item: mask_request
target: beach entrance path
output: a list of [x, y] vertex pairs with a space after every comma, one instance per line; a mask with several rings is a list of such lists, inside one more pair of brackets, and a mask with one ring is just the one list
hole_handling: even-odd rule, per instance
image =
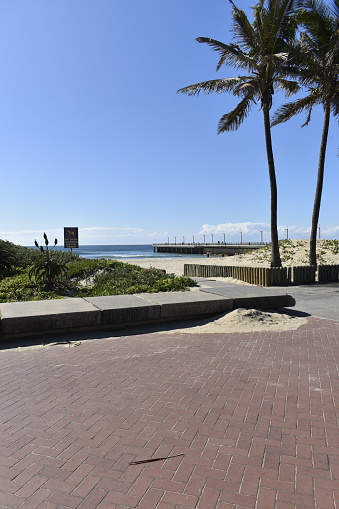
[[[260, 298], [260, 291], [265, 295], [265, 292], [274, 292], [275, 296], [289, 294], [296, 300], [295, 307], [291, 308], [292, 313], [315, 316], [335, 320], [339, 320], [339, 283], [326, 283], [311, 285], [272, 287], [269, 290], [261, 287], [236, 284], [227, 282], [221, 278], [212, 279], [198, 278], [193, 278], [197, 280], [202, 291], [221, 296], [232, 295], [235, 300], [239, 302], [244, 296], [248, 297], [252, 294]], [[259, 302], [254, 302], [254, 307], [260, 307]]]
[[54, 345], [3, 350], [0, 357], [1, 396], [0, 405], [0, 507], [15, 509], [55, 509], [59, 508], [100, 509], [185, 509], [297, 509], [306, 508], [331, 509], [339, 506], [338, 360], [339, 322], [310, 317], [305, 325], [290, 331], [214, 334], [146, 333], [120, 337], [88, 339], [85, 332], [79, 342], [69, 343], [59, 340]]

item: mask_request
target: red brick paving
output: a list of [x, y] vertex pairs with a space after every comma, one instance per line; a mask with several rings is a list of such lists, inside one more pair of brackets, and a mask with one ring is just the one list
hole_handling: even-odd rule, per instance
[[[338, 396], [339, 322], [309, 318], [308, 323], [295, 331], [189, 335], [176, 332], [84, 341], [77, 347], [54, 346], [39, 348], [6, 350], [0, 353], [0, 508], [55, 509], [59, 508], [100, 509], [246, 509], [334, 509], [339, 507], [339, 467]], [[184, 454], [175, 458], [139, 465], [129, 465], [132, 461], [166, 456]]]

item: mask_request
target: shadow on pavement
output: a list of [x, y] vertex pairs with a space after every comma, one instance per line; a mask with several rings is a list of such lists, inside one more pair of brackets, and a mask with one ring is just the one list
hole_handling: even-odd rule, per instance
[[[33, 337], [21, 338], [14, 338], [11, 340], [7, 340], [0, 343], [0, 350], [8, 350], [18, 348], [42, 348], [52, 346], [62, 346], [69, 347], [78, 346], [80, 342], [90, 341], [99, 339], [120, 338], [138, 335], [143, 335], [162, 332], [174, 332], [180, 329], [206, 325], [224, 315], [224, 313], [219, 315], [215, 315], [209, 318], [190, 320], [185, 320], [159, 323], [157, 324], [148, 324], [117, 329], [107, 329], [103, 330], [62, 333], [53, 333], [38, 335]], [[275, 310], [263, 310], [266, 312], [276, 312], [297, 317], [308, 317], [312, 315], [298, 310], [287, 308], [280, 308]]]

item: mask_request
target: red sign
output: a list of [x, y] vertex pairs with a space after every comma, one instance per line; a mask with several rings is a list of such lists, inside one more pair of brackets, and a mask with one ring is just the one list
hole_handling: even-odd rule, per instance
[[64, 230], [64, 248], [68, 248], [72, 249], [74, 248], [78, 248], [78, 227], [65, 227]]

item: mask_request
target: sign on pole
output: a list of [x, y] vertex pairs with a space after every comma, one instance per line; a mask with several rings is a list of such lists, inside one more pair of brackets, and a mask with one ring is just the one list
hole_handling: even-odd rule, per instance
[[78, 227], [64, 227], [64, 248], [70, 248], [71, 250], [74, 248], [78, 248]]

